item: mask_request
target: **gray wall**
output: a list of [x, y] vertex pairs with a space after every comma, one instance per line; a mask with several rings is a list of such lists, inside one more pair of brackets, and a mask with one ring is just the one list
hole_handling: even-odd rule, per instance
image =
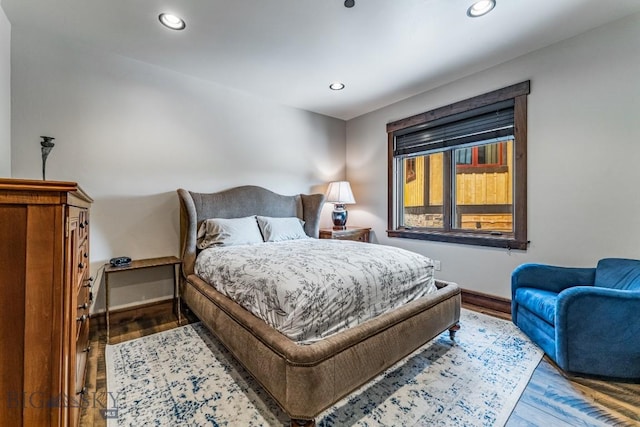
[[[12, 149], [14, 177], [39, 179], [41, 175], [39, 135], [55, 136], [56, 144], [47, 162], [47, 179], [77, 181], [95, 201], [92, 210], [91, 249], [92, 275], [111, 257], [126, 254], [134, 259], [179, 254], [179, 207], [176, 189], [180, 187], [196, 191], [210, 192], [246, 184], [257, 184], [283, 194], [324, 190], [327, 181], [345, 177], [345, 121], [279, 105], [254, 96], [109, 53], [97, 52], [70, 42], [54, 41], [41, 34], [13, 26], [13, 132]], [[114, 281], [113, 306], [153, 300], [171, 294], [171, 269], [127, 275]], [[323, 220], [329, 223], [330, 206]]]
[[[92, 213], [92, 275], [112, 256], [127, 255], [137, 258], [178, 254], [178, 204], [174, 189], [182, 187], [199, 191], [214, 191], [237, 185], [256, 183], [285, 194], [322, 190], [326, 181], [347, 177], [353, 186], [357, 204], [349, 206], [350, 224], [372, 226], [378, 242], [408, 248], [443, 262], [438, 277], [459, 282], [465, 288], [509, 298], [509, 274], [522, 262], [542, 262], [578, 266], [593, 265], [600, 257], [615, 256], [640, 258], [640, 201], [634, 189], [640, 179], [640, 121], [636, 120], [640, 105], [640, 43], [640, 15], [635, 15], [347, 122], [342, 121], [274, 104], [264, 99], [108, 53], [94, 51], [77, 44], [52, 40], [31, 30], [12, 28], [12, 142], [10, 148], [0, 130], [0, 150], [12, 151], [12, 171], [0, 161], [0, 175], [40, 179], [39, 135], [56, 136], [56, 146], [48, 160], [48, 178], [78, 181], [96, 201]], [[533, 89], [529, 99], [529, 250], [517, 251], [386, 238], [386, 123], [528, 79]], [[152, 300], [171, 294], [170, 270], [165, 270], [120, 278], [113, 295], [115, 306]], [[9, 55], [5, 37], [0, 52], [0, 89], [8, 79]], [[8, 34], [9, 23], [0, 15], [0, 31]], [[0, 104], [0, 122], [9, 118]], [[328, 205], [323, 220], [326, 226], [331, 209]]]
[[[349, 209], [349, 223], [372, 226], [379, 242], [409, 249], [442, 261], [442, 271], [436, 273], [437, 277], [457, 282], [464, 288], [510, 298], [510, 272], [522, 262], [541, 262], [572, 266], [592, 266], [602, 257], [621, 257], [640, 258], [640, 200], [636, 188], [640, 180], [640, 83], [640, 15], [636, 14], [565, 41], [352, 120], [347, 122], [347, 177], [351, 181], [358, 204]], [[385, 231], [387, 223], [387, 154], [386, 123], [516, 83], [531, 79], [531, 94], [528, 100], [528, 234], [531, 244], [527, 251], [510, 251], [470, 246], [387, 238]]]
[[11, 26], [1, 6], [0, 7], [0, 177], [11, 177], [11, 77], [11, 52]]

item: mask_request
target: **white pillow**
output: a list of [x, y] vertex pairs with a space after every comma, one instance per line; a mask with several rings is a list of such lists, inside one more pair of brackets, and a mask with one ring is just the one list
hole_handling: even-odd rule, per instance
[[262, 236], [254, 215], [249, 217], [225, 219], [226, 218], [218, 218], [208, 219], [203, 222], [198, 230], [197, 241], [197, 248], [204, 249], [214, 246], [226, 246], [257, 243], [263, 243]]
[[287, 240], [302, 239], [308, 238], [303, 228], [303, 221], [296, 217], [281, 217], [281, 218], [257, 216], [257, 220], [265, 242], [275, 242]]

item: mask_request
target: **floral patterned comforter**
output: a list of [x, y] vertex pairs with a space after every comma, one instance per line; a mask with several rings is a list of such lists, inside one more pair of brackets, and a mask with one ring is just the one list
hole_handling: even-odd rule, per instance
[[436, 290], [433, 274], [433, 263], [431, 259], [403, 249], [381, 245], [339, 240], [302, 239], [280, 242], [208, 248], [199, 254], [194, 269], [198, 276], [285, 335], [300, 344], [309, 344], [390, 311]]

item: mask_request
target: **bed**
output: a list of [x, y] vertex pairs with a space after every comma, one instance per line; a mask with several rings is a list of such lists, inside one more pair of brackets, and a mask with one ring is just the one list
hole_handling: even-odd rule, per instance
[[181, 253], [183, 262], [180, 297], [188, 307], [213, 333], [274, 399], [291, 418], [291, 426], [314, 425], [318, 414], [380, 373], [444, 331], [449, 330], [452, 340], [457, 329], [460, 315], [460, 288], [454, 283], [435, 281], [437, 290], [391, 311], [306, 345], [301, 345], [274, 328], [213, 287], [195, 273], [196, 259], [200, 251], [197, 246], [199, 228], [205, 220], [212, 218], [241, 218], [256, 215], [279, 218], [298, 217], [308, 238], [318, 238], [319, 219], [325, 196], [319, 194], [284, 196], [256, 186], [243, 186], [211, 194], [191, 192], [179, 188]]

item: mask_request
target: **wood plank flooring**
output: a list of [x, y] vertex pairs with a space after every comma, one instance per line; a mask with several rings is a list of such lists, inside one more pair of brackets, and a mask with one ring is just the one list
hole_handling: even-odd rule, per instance
[[[625, 427], [640, 426], [640, 384], [627, 383], [565, 376], [546, 356], [537, 368], [507, 423], [507, 427], [534, 426], [554, 427], [571, 426], [616, 426]], [[92, 319], [91, 342], [92, 351], [88, 362], [86, 384], [89, 394], [91, 404], [81, 410], [80, 427], [106, 427], [106, 421], [101, 410], [105, 407], [109, 397], [106, 390], [106, 372], [104, 356], [106, 341], [106, 328], [102, 319]], [[177, 322], [171, 311], [171, 305], [167, 304], [164, 310], [157, 310], [150, 316], [142, 316], [138, 313], [134, 318], [120, 319], [119, 323], [111, 325], [111, 343], [113, 344], [148, 335], [177, 327]], [[466, 308], [503, 318], [509, 319], [508, 315], [469, 305], [462, 305]], [[198, 321], [195, 317], [190, 316], [188, 322]]]
[[[558, 368], [552, 360], [545, 356], [535, 371], [506, 425], [508, 427], [531, 426], [559, 427], [566, 426], [640, 426], [640, 384], [612, 381], [606, 381], [567, 375]], [[510, 321], [510, 315], [480, 307], [462, 304], [466, 308], [504, 319]]]

